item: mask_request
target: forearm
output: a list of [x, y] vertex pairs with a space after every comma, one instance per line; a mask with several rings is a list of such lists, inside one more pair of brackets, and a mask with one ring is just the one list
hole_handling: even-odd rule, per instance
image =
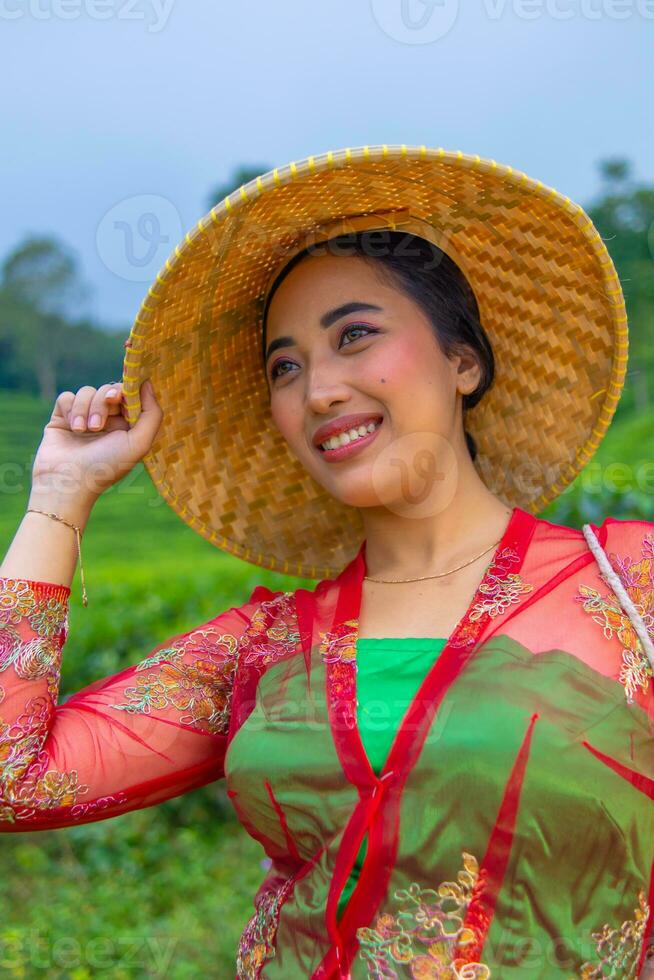
[[[78, 560], [77, 535], [74, 529], [62, 522], [39, 513], [25, 513], [0, 567], [0, 576], [18, 579], [27, 579], [64, 585], [70, 588]], [[41, 492], [33, 486], [27, 507], [56, 514], [65, 520], [80, 527], [82, 534], [89, 519], [93, 504], [92, 498]]]

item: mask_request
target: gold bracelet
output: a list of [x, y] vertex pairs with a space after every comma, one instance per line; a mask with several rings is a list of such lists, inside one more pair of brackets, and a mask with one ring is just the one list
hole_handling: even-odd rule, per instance
[[77, 538], [78, 554], [80, 565], [80, 569], [82, 588], [82, 601], [84, 606], [88, 606], [88, 601], [85, 584], [81, 553], [81, 532], [80, 527], [67, 521], [56, 514], [28, 507], [27, 512], [34, 512], [43, 514], [68, 525], [76, 531]]

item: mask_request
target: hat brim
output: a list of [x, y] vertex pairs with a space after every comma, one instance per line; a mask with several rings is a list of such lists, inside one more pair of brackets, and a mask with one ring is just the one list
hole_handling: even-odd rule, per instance
[[563, 492], [593, 456], [614, 416], [626, 376], [628, 333], [623, 294], [614, 266], [596, 227], [580, 206], [523, 173], [479, 157], [422, 146], [382, 145], [332, 151], [275, 169], [240, 187], [204, 216], [175, 249], [146, 296], [133, 325], [125, 355], [123, 377], [127, 419], [133, 425], [140, 412], [139, 387], [149, 376], [165, 416], [144, 464], [160, 494], [187, 524], [222, 550], [262, 567], [313, 579], [334, 577], [357, 553], [363, 534], [360, 512], [329, 495], [292, 454], [272, 420], [260, 349], [263, 300], [275, 269], [325, 224], [350, 216], [401, 209], [433, 228], [444, 249], [462, 267], [473, 289], [496, 360], [496, 379], [478, 406], [466, 413], [466, 425], [479, 447], [475, 465], [485, 484], [508, 504], [536, 513]]

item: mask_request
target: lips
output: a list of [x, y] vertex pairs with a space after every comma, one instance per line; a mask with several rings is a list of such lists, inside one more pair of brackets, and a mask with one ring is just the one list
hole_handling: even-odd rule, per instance
[[315, 447], [320, 449], [320, 444], [335, 436], [354, 428], [355, 429], [362, 425], [367, 425], [372, 421], [381, 421], [383, 417], [380, 413], [360, 413], [340, 417], [329, 422], [319, 427], [314, 434], [312, 441]]
[[355, 456], [365, 451], [368, 446], [377, 438], [383, 426], [383, 417], [377, 425], [373, 427], [371, 431], [366, 432], [365, 436], [360, 436], [342, 445], [338, 444], [335, 448], [323, 449], [317, 448], [322, 460], [329, 464], [344, 462]]

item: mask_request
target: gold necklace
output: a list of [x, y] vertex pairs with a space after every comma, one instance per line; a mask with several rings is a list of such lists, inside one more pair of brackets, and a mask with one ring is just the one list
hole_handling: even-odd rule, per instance
[[446, 572], [415, 578], [396, 580], [389, 580], [369, 577], [368, 575], [363, 578], [371, 581], [389, 584], [394, 583], [402, 583], [419, 581], [427, 579], [442, 577], [446, 576], [472, 563], [496, 546], [502, 541], [501, 537], [499, 540], [476, 556], [468, 561]]

